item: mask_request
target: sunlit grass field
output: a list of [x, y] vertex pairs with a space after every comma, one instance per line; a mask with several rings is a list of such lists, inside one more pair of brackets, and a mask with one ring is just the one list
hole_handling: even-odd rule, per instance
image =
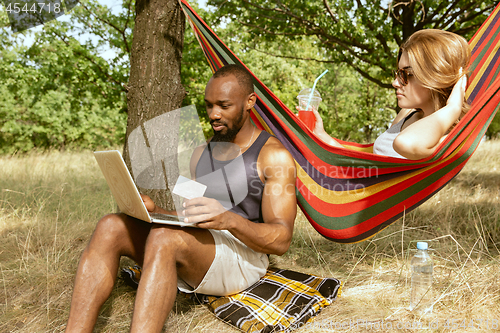
[[[483, 332], [500, 331], [500, 287], [498, 274], [500, 267], [500, 141], [487, 141], [482, 143], [464, 169], [454, 180], [427, 202], [371, 239], [357, 244], [336, 244], [320, 236], [299, 213], [297, 218], [294, 236], [290, 250], [282, 257], [271, 257], [274, 266], [322, 276], [336, 277], [344, 282], [342, 296], [316, 316], [315, 325], [303, 328], [296, 332], [327, 332], [336, 331], [359, 332], [415, 332], [415, 323], [433, 324], [433, 332]], [[0, 332], [63, 332], [68, 314], [74, 276], [79, 258], [99, 217], [117, 208], [91, 152], [52, 152], [0, 158]], [[432, 317], [420, 318], [408, 311], [410, 285], [409, 264], [417, 239], [429, 242], [435, 266], [435, 296], [437, 301]], [[165, 332], [238, 332], [214, 317], [204, 306], [196, 304], [179, 295], [176, 304], [165, 325]], [[136, 292], [119, 280], [111, 297], [102, 309], [95, 332], [128, 332]], [[123, 265], [132, 263], [124, 258]]]

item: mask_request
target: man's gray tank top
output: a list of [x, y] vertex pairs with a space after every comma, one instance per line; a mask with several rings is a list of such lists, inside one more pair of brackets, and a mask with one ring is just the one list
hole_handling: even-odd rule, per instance
[[263, 222], [261, 210], [261, 201], [264, 188], [264, 184], [259, 177], [257, 169], [257, 159], [262, 148], [271, 135], [263, 130], [253, 144], [241, 155], [233, 159], [225, 161], [221, 161], [214, 158], [212, 152], [219, 143], [215, 142], [209, 143], [202, 153], [195, 170], [196, 181], [208, 186], [203, 196], [216, 199], [227, 209], [253, 222]]
[[374, 154], [400, 158], [407, 159], [401, 155], [394, 150], [393, 145], [394, 141], [401, 131], [403, 125], [412, 115], [418, 111], [411, 112], [403, 119], [396, 124], [392, 126], [386, 131], [378, 137], [375, 141], [373, 145], [373, 152]]

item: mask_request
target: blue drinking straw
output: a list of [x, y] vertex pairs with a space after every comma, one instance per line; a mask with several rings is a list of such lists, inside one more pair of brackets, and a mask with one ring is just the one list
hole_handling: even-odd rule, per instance
[[328, 69], [327, 69], [319, 76], [318, 76], [314, 82], [313, 87], [309, 96], [308, 102], [305, 110], [308, 110], [308, 108], [312, 99], [314, 92], [315, 87], [320, 78], [324, 76], [328, 71]]

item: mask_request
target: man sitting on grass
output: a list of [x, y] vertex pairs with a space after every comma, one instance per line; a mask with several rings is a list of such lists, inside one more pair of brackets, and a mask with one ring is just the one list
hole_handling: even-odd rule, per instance
[[[92, 332], [101, 307], [110, 295], [117, 276], [121, 256], [127, 256], [143, 267], [137, 292], [130, 332], [160, 332], [176, 298], [177, 288], [184, 292], [193, 292], [219, 296], [233, 294], [245, 289], [259, 280], [266, 272], [268, 265], [268, 254], [282, 255], [290, 246], [296, 212], [295, 181], [295, 163], [290, 154], [277, 139], [254, 127], [250, 120], [250, 111], [256, 100], [251, 76], [244, 68], [234, 65], [227, 65], [215, 73], [206, 86], [205, 95], [206, 108], [214, 133], [210, 144], [195, 151], [191, 159], [191, 173], [196, 180], [202, 179], [207, 187], [205, 196], [185, 201], [183, 214], [188, 222], [197, 223], [197, 228], [151, 224], [123, 214], [109, 214], [100, 219], [89, 243], [83, 253], [77, 270], [69, 318], [65, 332]], [[228, 147], [220, 141], [233, 143], [239, 147], [244, 164], [225, 179], [237, 178], [238, 182], [225, 182], [216, 177], [202, 177], [216, 171], [229, 172], [231, 160]], [[247, 193], [243, 200], [228, 210], [215, 198], [227, 196], [229, 189], [229, 196], [238, 193]], [[158, 213], [165, 212], [148, 197], [142, 196], [148, 211]]]

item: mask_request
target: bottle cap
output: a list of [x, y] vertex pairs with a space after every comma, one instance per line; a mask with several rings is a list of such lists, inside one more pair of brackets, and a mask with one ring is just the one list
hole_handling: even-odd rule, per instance
[[428, 249], [428, 245], [427, 242], [417, 242], [417, 249], [420, 250], [426, 250]]

